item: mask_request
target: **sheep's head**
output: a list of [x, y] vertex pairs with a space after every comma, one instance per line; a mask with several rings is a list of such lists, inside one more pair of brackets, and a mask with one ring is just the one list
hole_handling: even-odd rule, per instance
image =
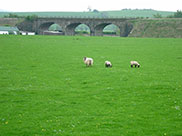
[[87, 57], [85, 57], [84, 56], [83, 61], [85, 61]]
[[105, 61], [105, 67], [112, 67], [112, 66], [111, 62], [107, 61]]

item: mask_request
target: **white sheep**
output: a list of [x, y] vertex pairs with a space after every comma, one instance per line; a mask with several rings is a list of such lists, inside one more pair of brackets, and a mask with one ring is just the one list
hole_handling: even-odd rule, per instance
[[112, 67], [112, 65], [110, 61], [105, 61], [105, 67]]
[[132, 69], [134, 64], [135, 68], [138, 67], [139, 69], [140, 65], [137, 61], [130, 61], [131, 67]]
[[93, 59], [92, 58], [84, 57], [83, 60], [87, 67], [88, 66], [92, 66], [93, 64]]

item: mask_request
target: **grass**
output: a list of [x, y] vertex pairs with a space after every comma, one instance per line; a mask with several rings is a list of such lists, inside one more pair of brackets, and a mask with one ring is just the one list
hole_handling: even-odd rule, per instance
[[[181, 128], [182, 124], [182, 74], [182, 45], [181, 47], [182, 39], [149, 39], [110, 37], [81, 37], [51, 36], [0, 36], [0, 135], [5, 136], [15, 135], [38, 136], [46, 135], [83, 136], [166, 136], [181, 136], [182, 132]], [[93, 57], [95, 66], [86, 68], [82, 60], [83, 56]], [[137, 60], [141, 64], [141, 68], [130, 68], [129, 60]], [[104, 60], [110, 60], [113, 64], [113, 68], [104, 68]]]

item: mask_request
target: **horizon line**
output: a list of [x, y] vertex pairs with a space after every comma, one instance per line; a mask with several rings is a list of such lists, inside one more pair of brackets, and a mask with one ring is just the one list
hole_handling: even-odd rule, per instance
[[150, 8], [146, 9], [148, 8], [144, 9], [146, 8], [140, 8], [142, 9], [138, 8], [132, 8], [134, 9], [130, 8], [122, 8], [124, 9], [116, 10], [118, 9], [114, 10], [101, 10], [103, 11], [95, 9], [94, 9], [91, 11], [62, 11], [54, 10], [56, 11], [50, 10], [45, 11], [47, 10], [34, 11], [33, 10], [31, 11], [12, 11], [1, 9], [0, 8], [0, 12], [94, 12], [92, 11], [96, 10], [100, 12], [106, 12], [115, 11], [130, 10], [151, 10], [155, 11], [168, 12], [175, 12], [179, 10], [179, 9], [174, 11], [170, 10], [172, 11], [168, 10], [158, 10]]

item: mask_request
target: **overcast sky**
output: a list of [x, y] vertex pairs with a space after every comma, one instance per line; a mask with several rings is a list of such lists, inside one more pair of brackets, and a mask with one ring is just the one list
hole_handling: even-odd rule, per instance
[[9, 11], [88, 11], [88, 6], [92, 9], [96, 9], [100, 11], [115, 10], [120, 10], [125, 8], [138, 9], [151, 9], [165, 11], [173, 11], [182, 10], [182, 0], [1, 0], [0, 3], [0, 10]]

